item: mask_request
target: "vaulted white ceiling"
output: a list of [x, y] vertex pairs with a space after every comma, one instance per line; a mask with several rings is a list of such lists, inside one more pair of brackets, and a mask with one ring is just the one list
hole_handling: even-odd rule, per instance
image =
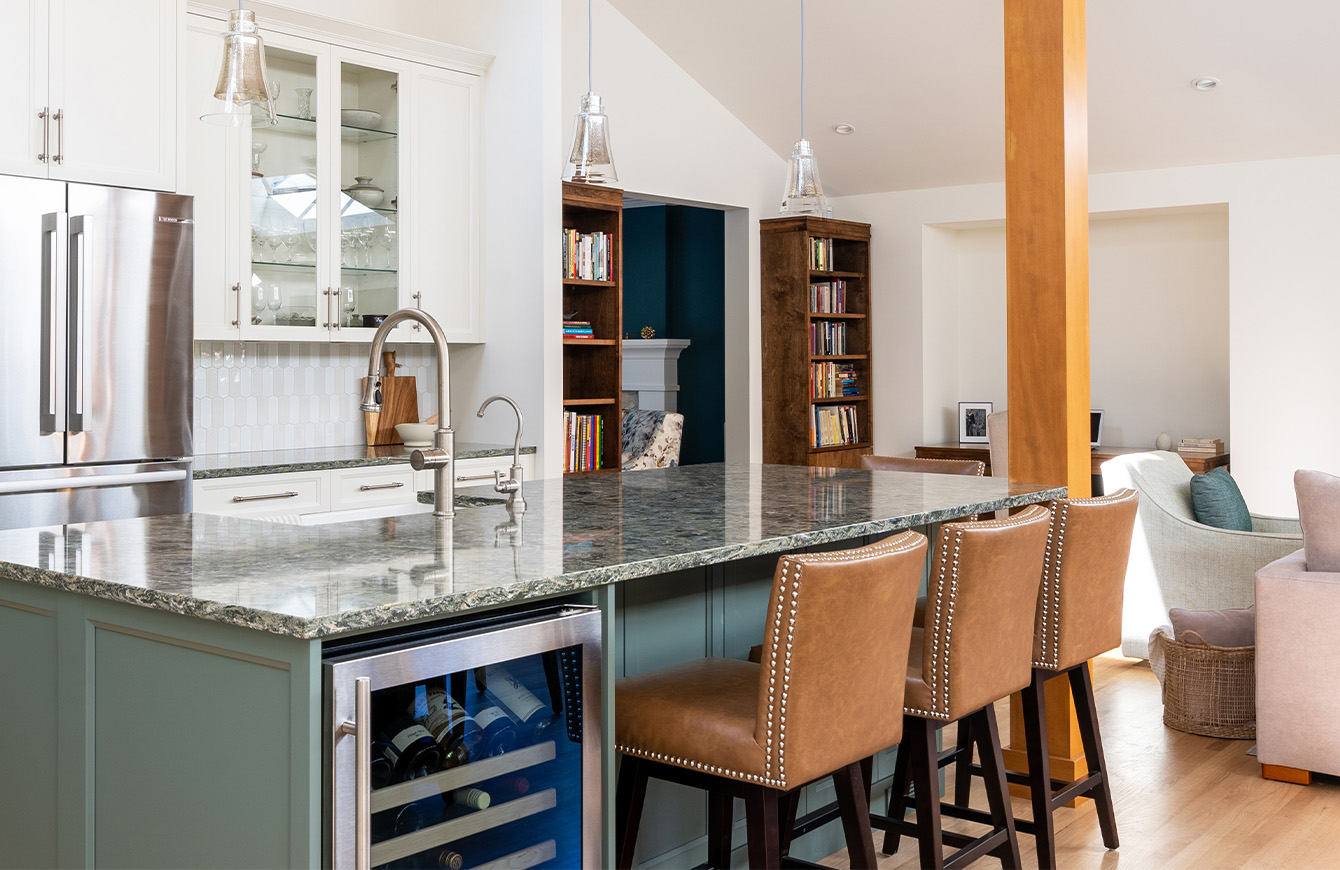
[[[1217, 0], [1091, 0], [1087, 10], [1090, 168], [1095, 173], [1340, 153], [1340, 112], [1333, 86], [1340, 74], [1340, 53], [1333, 44], [1340, 29], [1340, 4], [1330, 0]], [[813, 143], [829, 196], [999, 181], [1004, 177], [1002, 3], [998, 0], [810, 0], [806, 7], [805, 134]], [[784, 158], [799, 135], [799, 0], [610, 0], [611, 4]], [[1223, 80], [1218, 90], [1200, 92], [1189, 85], [1193, 77], [1206, 75]], [[832, 132], [834, 123], [852, 123], [857, 132], [845, 137]]]

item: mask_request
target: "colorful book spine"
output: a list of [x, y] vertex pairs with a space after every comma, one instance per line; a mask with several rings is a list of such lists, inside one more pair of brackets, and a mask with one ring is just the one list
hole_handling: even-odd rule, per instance
[[566, 453], [565, 472], [583, 472], [603, 469], [603, 459], [605, 444], [605, 430], [603, 418], [598, 414], [579, 414], [575, 412], [564, 412], [564, 432]]
[[612, 235], [601, 232], [583, 234], [574, 229], [564, 229], [563, 258], [564, 277], [568, 279], [602, 281], [613, 281], [614, 269], [614, 255]]

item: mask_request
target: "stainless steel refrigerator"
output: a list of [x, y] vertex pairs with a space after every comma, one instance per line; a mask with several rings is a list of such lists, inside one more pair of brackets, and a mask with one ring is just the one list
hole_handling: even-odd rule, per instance
[[0, 529], [183, 512], [189, 508], [192, 437], [192, 199], [187, 196], [0, 176]]

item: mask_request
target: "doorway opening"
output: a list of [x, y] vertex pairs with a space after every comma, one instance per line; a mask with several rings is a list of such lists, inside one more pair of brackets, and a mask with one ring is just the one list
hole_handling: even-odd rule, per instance
[[[684, 415], [684, 432], [679, 461], [681, 465], [724, 461], [725, 456], [726, 378], [725, 343], [725, 213], [718, 209], [658, 202], [625, 196], [623, 219], [623, 329], [626, 342], [640, 339], [648, 327], [657, 339], [685, 339], [689, 342], [677, 359], [677, 391], [666, 394], [674, 410]], [[625, 344], [625, 373], [629, 346]]]

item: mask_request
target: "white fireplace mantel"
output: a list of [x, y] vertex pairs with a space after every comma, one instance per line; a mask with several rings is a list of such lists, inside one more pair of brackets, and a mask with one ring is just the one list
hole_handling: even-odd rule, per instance
[[624, 391], [636, 391], [638, 395], [638, 407], [642, 409], [676, 411], [679, 386], [677, 375], [677, 361], [680, 353], [691, 344], [689, 339], [653, 339], [625, 339], [622, 343], [622, 378]]

